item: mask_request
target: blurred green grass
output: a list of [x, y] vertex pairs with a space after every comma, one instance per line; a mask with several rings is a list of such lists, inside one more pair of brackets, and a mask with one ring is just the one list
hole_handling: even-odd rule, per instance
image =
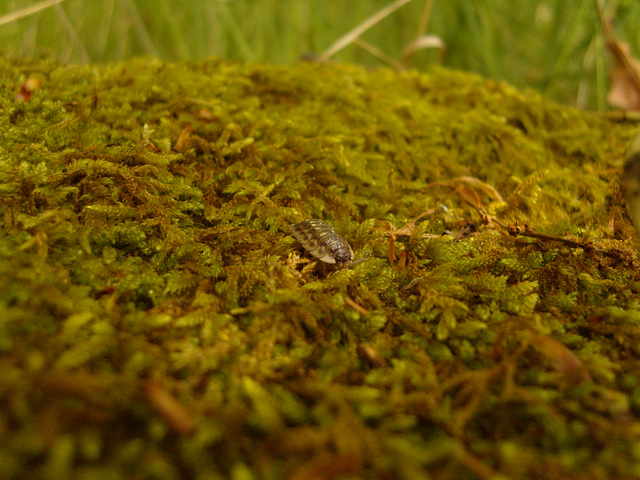
[[[45, 4], [41, 1], [0, 0], [0, 53], [20, 57], [49, 55], [68, 63], [115, 62], [137, 56], [151, 56], [168, 60], [201, 59], [210, 56], [269, 63], [292, 64], [307, 56], [319, 55], [338, 39], [364, 20], [392, 2], [388, 0], [64, 0], [33, 14], [2, 23], [2, 18], [31, 6]], [[607, 68], [608, 58], [601, 35], [595, 0], [433, 0], [427, 33], [439, 36], [447, 47], [444, 66], [480, 73], [485, 77], [507, 81], [521, 88], [530, 87], [559, 102], [587, 109], [606, 110]], [[404, 47], [415, 38], [425, 0], [413, 0], [366, 32], [361, 38], [394, 59], [399, 57]], [[615, 30], [620, 39], [628, 43], [637, 57], [640, 50], [640, 2], [636, 0], [609, 0], [606, 10], [615, 17]], [[332, 58], [336, 61], [354, 63], [372, 67], [383, 63], [357, 45], [350, 45]], [[424, 69], [431, 64], [440, 62], [439, 51], [421, 51], [412, 59], [411, 68]]]

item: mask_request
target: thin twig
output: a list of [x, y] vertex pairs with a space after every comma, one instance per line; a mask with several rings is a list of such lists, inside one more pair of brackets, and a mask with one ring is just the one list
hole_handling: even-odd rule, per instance
[[343, 298], [346, 305], [347, 305], [362, 315], [366, 315], [370, 312], [368, 310], [357, 303], [349, 297], [346, 295], [344, 295]]
[[416, 51], [415, 45], [419, 43], [421, 38], [425, 35], [430, 17], [432, 6], [432, 0], [425, 0], [425, 2], [421, 14], [415, 38], [405, 48], [402, 54], [402, 65], [406, 68]]
[[412, 0], [396, 0], [396, 1], [377, 12], [339, 39], [324, 52], [319, 58], [319, 62], [325, 62], [336, 53], [355, 41], [355, 40], [366, 31], [398, 9], [411, 1]]
[[5, 15], [0, 18], [0, 26], [6, 24], [14, 22], [28, 16], [30, 16], [48, 8], [66, 1], [67, 0], [46, 0], [39, 3]]
[[359, 46], [381, 60], [389, 65], [396, 70], [399, 71], [403, 70], [404, 68], [402, 64], [392, 58], [388, 56], [378, 49], [372, 45], [366, 42], [359, 38], [355, 38], [353, 43]]
[[565, 238], [545, 234], [537, 232], [528, 225], [512, 224], [505, 224], [496, 218], [488, 214], [485, 209], [465, 200], [471, 206], [480, 214], [483, 223], [487, 224], [493, 223], [499, 226], [505, 230], [512, 236], [522, 236], [537, 239], [546, 242], [556, 242], [561, 243], [570, 248], [581, 248], [586, 252], [590, 252], [611, 258], [629, 264], [635, 264], [636, 260], [632, 258], [627, 258], [620, 250], [615, 248], [609, 249], [602, 248], [595, 246], [592, 242], [588, 241], [573, 240]]
[[425, 35], [430, 17], [431, 12], [433, 3], [433, 0], [426, 0], [421, 14], [419, 25], [417, 30], [416, 39], [417, 39]]
[[71, 21], [67, 15], [64, 10], [60, 5], [56, 4], [55, 6], [56, 12], [58, 15], [61, 23], [66, 30], [73, 41], [73, 44], [77, 45], [77, 47], [84, 63], [88, 63], [92, 60], [82, 41]]

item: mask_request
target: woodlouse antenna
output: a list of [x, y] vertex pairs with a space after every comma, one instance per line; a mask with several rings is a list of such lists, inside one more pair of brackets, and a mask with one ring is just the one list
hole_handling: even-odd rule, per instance
[[346, 264], [345, 266], [349, 266], [361, 263], [362, 262], [367, 259], [369, 255], [367, 255], [361, 259], [356, 261], [352, 261]]

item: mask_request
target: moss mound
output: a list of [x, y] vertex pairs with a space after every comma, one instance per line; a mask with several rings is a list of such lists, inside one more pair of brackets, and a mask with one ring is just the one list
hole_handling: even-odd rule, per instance
[[[369, 71], [350, 66], [306, 64], [281, 68], [219, 61], [174, 64], [140, 61], [110, 66], [68, 67], [42, 61], [19, 63], [0, 58], [0, 470], [9, 478], [78, 479], [339, 479], [639, 478], [640, 474], [640, 288], [635, 237], [619, 192], [618, 177], [635, 126], [544, 102], [539, 96], [463, 73], [439, 70], [425, 74]], [[289, 224], [315, 217], [330, 222], [365, 261], [341, 270], [317, 263], [289, 234]], [[27, 78], [43, 80], [28, 102], [15, 97]], [[511, 235], [491, 217], [518, 232], [535, 231], [539, 238]]]

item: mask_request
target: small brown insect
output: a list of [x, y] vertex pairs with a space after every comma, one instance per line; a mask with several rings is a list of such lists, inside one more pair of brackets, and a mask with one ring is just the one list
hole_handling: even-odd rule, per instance
[[305, 249], [322, 262], [344, 266], [360, 262], [352, 262], [354, 255], [353, 251], [347, 243], [335, 230], [335, 229], [325, 222], [317, 219], [310, 219], [291, 226], [292, 233]]

